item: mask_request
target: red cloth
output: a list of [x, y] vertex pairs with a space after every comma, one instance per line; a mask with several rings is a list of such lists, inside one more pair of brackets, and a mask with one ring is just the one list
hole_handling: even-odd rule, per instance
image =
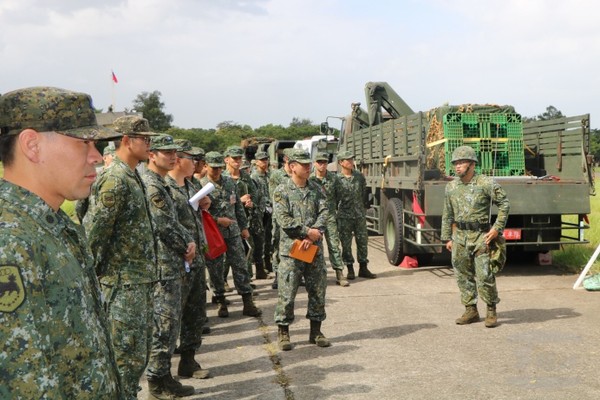
[[227, 246], [221, 233], [216, 223], [210, 213], [206, 210], [202, 210], [202, 217], [204, 229], [206, 237], [208, 244], [208, 249], [205, 254], [206, 258], [211, 260], [215, 259], [226, 252]]
[[114, 83], [118, 83], [118, 80], [114, 72], [112, 70], [111, 72], [112, 76], [112, 80]]

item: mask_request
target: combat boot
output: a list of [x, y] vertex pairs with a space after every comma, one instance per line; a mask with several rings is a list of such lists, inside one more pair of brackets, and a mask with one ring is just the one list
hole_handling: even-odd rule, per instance
[[487, 305], [487, 311], [485, 321], [485, 326], [488, 328], [496, 327], [497, 325], [497, 319], [496, 306], [495, 304], [493, 305]]
[[176, 397], [186, 397], [195, 394], [195, 389], [191, 386], [183, 385], [175, 380], [170, 374], [164, 376], [148, 378], [149, 395], [148, 399], [170, 400]]
[[278, 276], [276, 272], [275, 275], [272, 285], [271, 284], [272, 289], [277, 290], [278, 288]]
[[262, 311], [258, 308], [256, 306], [253, 301], [252, 297], [252, 293], [245, 293], [247, 294], [242, 294], [243, 306], [243, 310], [242, 314], [246, 316], [258, 317], [262, 315]]
[[376, 278], [376, 274], [371, 273], [368, 269], [367, 267], [367, 263], [360, 263], [359, 266], [359, 271], [358, 275], [359, 277], [372, 279]]
[[319, 347], [327, 347], [331, 346], [330, 341], [324, 336], [320, 330], [321, 326], [321, 321], [316, 321], [310, 320], [310, 326], [309, 343], [315, 344]]
[[269, 276], [265, 270], [263, 265], [258, 265], [258, 263], [255, 267], [256, 269], [256, 273], [255, 277], [257, 280], [261, 280], [268, 279], [269, 277]]
[[189, 378], [204, 379], [208, 378], [210, 374], [208, 369], [202, 369], [199, 363], [194, 359], [195, 351], [193, 350], [189, 350], [181, 353], [180, 362], [178, 368], [178, 376]]
[[225, 292], [233, 292], [233, 288], [231, 288], [226, 280], [225, 280], [224, 284], [224, 288]]
[[217, 313], [218, 317], [222, 318], [226, 318], [230, 315], [229, 314], [226, 301], [225, 296], [221, 295], [223, 296], [217, 296], [217, 300], [218, 308]]
[[347, 274], [347, 279], [350, 280], [354, 280], [355, 278], [355, 272], [353, 266], [353, 264], [347, 264], [348, 273]]
[[343, 271], [341, 270], [335, 270], [336, 276], [336, 284], [341, 286], [343, 287], [347, 287], [349, 286], [349, 282], [348, 281], [343, 275]]
[[468, 305], [470, 306], [466, 306], [466, 309], [462, 316], [456, 320], [456, 324], [462, 325], [469, 324], [475, 322], [479, 322], [479, 314], [476, 305]]
[[289, 331], [289, 326], [282, 325], [278, 325], [278, 345], [279, 349], [284, 351], [288, 351], [292, 349], [292, 345], [290, 340]]

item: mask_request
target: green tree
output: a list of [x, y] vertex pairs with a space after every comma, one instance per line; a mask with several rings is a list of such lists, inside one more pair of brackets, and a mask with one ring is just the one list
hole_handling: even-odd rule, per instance
[[160, 98], [162, 94], [158, 91], [154, 91], [152, 92], [143, 92], [136, 97], [133, 101], [133, 109], [137, 112], [141, 112], [148, 121], [152, 130], [163, 132], [169, 129], [173, 120], [173, 116], [164, 112], [165, 105]]
[[592, 129], [590, 133], [590, 152], [594, 157], [595, 162], [599, 162], [600, 160], [600, 130], [598, 129]]
[[557, 108], [551, 105], [549, 105], [544, 113], [540, 114], [535, 118], [538, 120], [548, 120], [565, 117], [564, 116], [561, 111], [557, 109]]

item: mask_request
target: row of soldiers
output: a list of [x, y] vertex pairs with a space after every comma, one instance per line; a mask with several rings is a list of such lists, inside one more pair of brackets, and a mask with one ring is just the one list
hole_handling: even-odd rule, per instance
[[[333, 213], [328, 212], [335, 202], [309, 178], [312, 160], [303, 150], [290, 151], [280, 177], [281, 182], [271, 191], [255, 183], [260, 190], [245, 198], [239, 195], [235, 169], [224, 171], [225, 163], [234, 164], [241, 156], [239, 147], [227, 148], [225, 157], [217, 152], [206, 153], [184, 141], [151, 131], [147, 120], [134, 115], [116, 119], [113, 131], [97, 125], [90, 96], [55, 88], [40, 87], [19, 90], [0, 96], [0, 156], [5, 168], [5, 178], [1, 180], [0, 245], [0, 323], [5, 360], [0, 368], [3, 378], [0, 394], [9, 396], [67, 398], [137, 398], [140, 376], [146, 371], [151, 398], [183, 397], [194, 393], [194, 389], [175, 380], [171, 374], [171, 359], [178, 342], [181, 355], [178, 376], [203, 379], [210, 375], [195, 359], [206, 320], [206, 270], [222, 317], [228, 314], [224, 297], [226, 266], [231, 266], [234, 284], [244, 303], [243, 315], [259, 317], [262, 311], [255, 304], [243, 242], [259, 230], [259, 219], [271, 214], [280, 240], [278, 264], [271, 267], [278, 275], [279, 297], [274, 317], [279, 329], [279, 348], [291, 350], [288, 327], [293, 320], [294, 297], [301, 279], [305, 278], [309, 299], [307, 316], [311, 321], [310, 342], [322, 347], [331, 345], [319, 329], [324, 318], [326, 275], [322, 242], [324, 234], [335, 238]], [[227, 251], [213, 260], [203, 257], [207, 246], [203, 217], [215, 221], [227, 244]], [[321, 249], [312, 264], [290, 258], [289, 253], [293, 240], [299, 240], [303, 248], [316, 244]], [[59, 208], [64, 199], [84, 199], [90, 195], [80, 213], [82, 226], [74, 225]], [[112, 139], [115, 148], [112, 162], [96, 176], [95, 165], [100, 161], [95, 142]], [[208, 182], [216, 189], [201, 201], [198, 207], [209, 212], [207, 217], [191, 207], [188, 200]], [[258, 235], [253, 241], [259, 279], [269, 264]], [[341, 196], [348, 204], [337, 204], [352, 219], [353, 206], [362, 205], [362, 197]], [[362, 255], [359, 249], [360, 276], [374, 278], [367, 268], [366, 245]], [[344, 164], [352, 165], [351, 154], [339, 154], [343, 182]], [[340, 262], [333, 256], [338, 284], [344, 282]], [[341, 254], [349, 269], [348, 278], [353, 279], [352, 255]], [[268, 164], [267, 157], [258, 153], [255, 172], [258, 176], [261, 163]], [[347, 220], [344, 231], [359, 232]], [[314, 174], [325, 161], [317, 159]], [[347, 183], [361, 183], [352, 174]], [[340, 210], [338, 220], [346, 218]], [[205, 161], [205, 174], [200, 166]]]

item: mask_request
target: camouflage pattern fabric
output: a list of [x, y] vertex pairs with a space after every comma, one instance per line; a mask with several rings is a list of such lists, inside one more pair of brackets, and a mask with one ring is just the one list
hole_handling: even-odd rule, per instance
[[[256, 198], [252, 222], [251, 223], [252, 228], [251, 233], [254, 245], [253, 252], [253, 257], [254, 263], [258, 266], [265, 266], [265, 260], [269, 258], [271, 253], [271, 239], [272, 235], [270, 230], [272, 226], [270, 217], [272, 212], [272, 204], [269, 194], [268, 187], [268, 175], [265, 173], [262, 174], [255, 170], [250, 176], [256, 187]], [[265, 222], [269, 225], [265, 228]], [[269, 231], [267, 234], [267, 227]], [[269, 209], [271, 212], [267, 212]]]
[[322, 187], [327, 197], [328, 216], [325, 234], [325, 238], [327, 242], [328, 253], [330, 262], [334, 270], [343, 270], [342, 258], [340, 250], [340, 241], [336, 219], [337, 213], [337, 205], [340, 200], [340, 186], [341, 184], [338, 175], [327, 170], [325, 178], [320, 178], [316, 176], [315, 172], [312, 173], [309, 179]]
[[[280, 230], [274, 217], [272, 217], [272, 246], [273, 250], [272, 257], [272, 265], [273, 271], [277, 272], [278, 265], [280, 260], [279, 250], [280, 234]], [[290, 177], [283, 167], [280, 169], [278, 169], [271, 172], [269, 180], [269, 191], [272, 202], [273, 200], [273, 195], [275, 190], [281, 183], [289, 181]]]
[[0, 368], [0, 398], [7, 399], [59, 398], [96, 399], [100, 397], [113, 400], [122, 398], [117, 367], [112, 349], [109, 327], [102, 307], [91, 255], [85, 241], [85, 234], [80, 226], [74, 224], [61, 210], [55, 212], [37, 196], [22, 188], [0, 179], [0, 340], [2, 344]]
[[97, 180], [92, 187], [89, 209], [84, 218], [84, 225], [94, 257], [96, 272], [101, 283], [112, 285], [147, 283], [156, 282], [156, 246], [144, 187], [138, 173], [122, 161], [117, 156], [109, 167], [101, 172]]
[[477, 303], [478, 292], [484, 302], [489, 305], [493, 305], [499, 302], [495, 276], [490, 267], [489, 249], [486, 245], [484, 237], [486, 232], [471, 230], [456, 229], [452, 233], [452, 225], [457, 222], [476, 222], [485, 224], [489, 223], [489, 211], [492, 203], [498, 207], [498, 214], [493, 226], [501, 234], [507, 221], [510, 206], [505, 191], [491, 178], [476, 173], [468, 184], [463, 183], [458, 177], [446, 185], [444, 206], [442, 220], [441, 240], [452, 240], [452, 262], [454, 271], [461, 294], [461, 302], [465, 305], [473, 305]]
[[325, 306], [325, 299], [327, 283], [327, 272], [323, 254], [323, 246], [321, 241], [314, 243], [320, 247], [313, 262], [309, 264], [295, 259], [288, 256], [294, 240], [305, 238], [310, 228], [325, 229], [328, 216], [326, 198], [320, 187], [309, 180], [304, 188], [300, 188], [291, 180], [278, 186], [273, 195], [274, 217], [281, 229], [280, 250], [281, 261], [278, 268], [278, 300], [275, 310], [274, 318], [277, 325], [290, 325], [294, 319], [294, 301], [302, 275], [304, 277], [308, 298], [306, 318], [316, 321], [322, 321], [326, 319]]
[[201, 214], [192, 208], [188, 200], [201, 189], [200, 182], [196, 180], [197, 184], [185, 178], [184, 186], [179, 187], [174, 178], [167, 176], [166, 180], [170, 187], [180, 223], [187, 228], [188, 232], [193, 236], [197, 246], [197, 255], [190, 267], [190, 272], [184, 275], [182, 285], [182, 313], [180, 333], [180, 347], [183, 352], [190, 350], [197, 350], [202, 340], [201, 331], [207, 321], [206, 306], [206, 263], [204, 257], [204, 251], [207, 247]]
[[219, 226], [220, 231], [224, 238], [228, 249], [225, 254], [213, 260], [206, 260], [210, 278], [214, 288], [214, 295], [218, 297], [224, 295], [224, 278], [225, 262], [232, 268], [234, 284], [239, 294], [253, 293], [250, 284], [250, 276], [247, 268], [246, 257], [241, 238], [241, 231], [248, 228], [245, 211], [237, 193], [236, 185], [231, 178], [222, 175], [219, 183], [212, 181], [206, 176], [200, 181], [204, 185], [211, 181], [216, 188], [208, 195], [211, 199], [211, 206], [208, 210], [215, 220], [220, 217], [228, 217], [238, 222], [225, 227]]
[[157, 277], [156, 245], [144, 187], [138, 174], [116, 156], [110, 167], [102, 171], [92, 188], [90, 199], [90, 207], [84, 218], [84, 224], [94, 257], [95, 269], [101, 283], [106, 309], [110, 320], [117, 363], [122, 379], [125, 395], [130, 398], [135, 398], [138, 390], [138, 383], [147, 365], [152, 333], [152, 286]]
[[[157, 240], [159, 281], [154, 287], [154, 326], [150, 356], [146, 374], [149, 378], [165, 376], [170, 373], [171, 359], [179, 334], [181, 320], [182, 294], [182, 278], [185, 273], [184, 258], [188, 243], [194, 241], [187, 228], [180, 224], [169, 186], [163, 177], [149, 169], [145, 169], [141, 177], [146, 189], [150, 207], [154, 235]], [[162, 135], [156, 138], [162, 139]]]
[[179, 222], [176, 208], [171, 194], [171, 190], [165, 179], [155, 172], [149, 169], [145, 169], [141, 176], [146, 189], [154, 235], [157, 241], [158, 280], [174, 279], [178, 279], [182, 278], [185, 272], [184, 263], [184, 254], [186, 253], [188, 244], [194, 241], [194, 239], [186, 228]]
[[366, 185], [366, 181], [363, 175], [353, 169], [351, 177], [345, 176], [338, 172], [338, 176], [340, 181], [340, 196], [337, 204], [338, 218], [338, 229], [342, 251], [342, 257], [343, 263], [347, 265], [354, 263], [354, 258], [352, 254], [352, 238], [354, 237], [356, 243], [357, 253], [357, 261], [360, 263], [368, 263], [368, 232], [366, 226], [366, 208], [365, 203]]

